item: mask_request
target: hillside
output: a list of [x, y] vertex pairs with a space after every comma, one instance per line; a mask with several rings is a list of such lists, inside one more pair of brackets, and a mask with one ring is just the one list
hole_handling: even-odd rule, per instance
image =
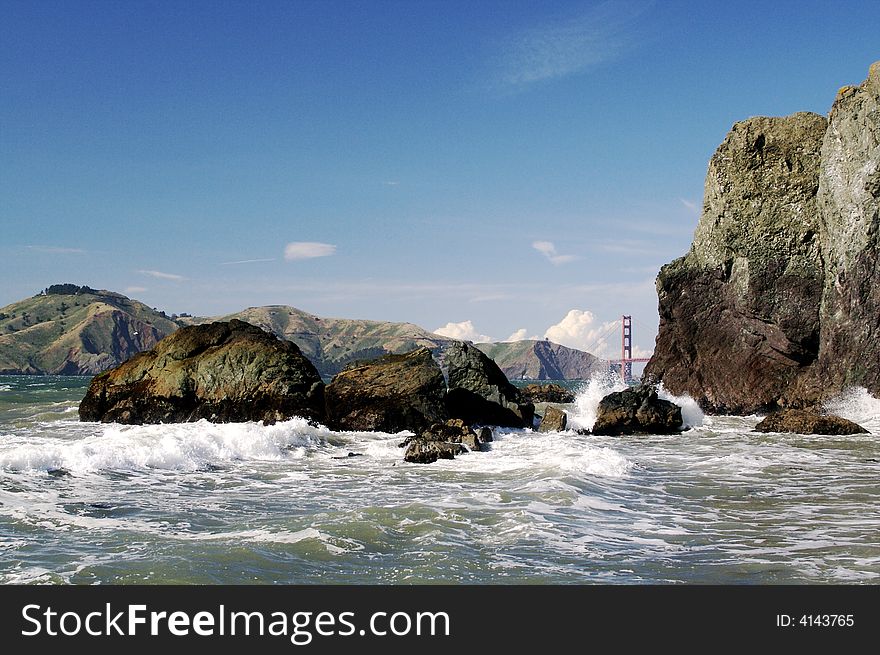
[[387, 353], [402, 353], [411, 351], [419, 347], [429, 347], [437, 356], [452, 340], [429, 332], [413, 324], [351, 319], [321, 318], [293, 307], [279, 305], [249, 308], [241, 312], [208, 319], [188, 319], [193, 323], [219, 320], [224, 321], [236, 318], [260, 327], [297, 344], [305, 355], [312, 361], [323, 377], [329, 377], [341, 370], [346, 364], [361, 359], [372, 359]]
[[593, 373], [608, 369], [608, 362], [598, 358], [591, 354], [547, 341], [524, 340], [515, 342], [489, 343], [475, 344], [479, 348], [497, 363], [509, 379], [565, 380], [582, 379], [589, 379]]
[[[297, 344], [324, 377], [331, 377], [352, 361], [375, 358], [387, 353], [406, 353], [421, 347], [428, 347], [442, 364], [444, 350], [453, 340], [427, 331], [413, 324], [377, 321], [318, 317], [293, 307], [279, 305], [249, 308], [243, 311], [219, 317], [169, 317], [121, 294], [70, 285], [55, 285], [42, 293], [0, 309], [0, 374], [94, 374], [117, 365], [138, 352], [150, 349], [162, 338], [183, 325], [240, 319]], [[496, 361], [510, 379], [588, 379], [593, 371], [608, 364], [592, 355], [545, 341], [522, 341], [509, 343], [479, 344], [480, 348]]]
[[152, 348], [161, 338], [176, 330], [178, 325], [163, 314], [118, 293], [73, 285], [55, 285], [38, 295], [0, 308], [0, 373], [91, 375], [117, 365], [138, 352]]

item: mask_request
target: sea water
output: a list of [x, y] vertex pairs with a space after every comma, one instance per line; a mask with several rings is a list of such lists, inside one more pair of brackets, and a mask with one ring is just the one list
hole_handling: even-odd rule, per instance
[[297, 419], [266, 427], [257, 423], [130, 426], [78, 422], [77, 407], [88, 384], [88, 378], [0, 376], [0, 583], [554, 583], [878, 583], [880, 575], [880, 401], [858, 388], [831, 403], [830, 409], [867, 427], [872, 434], [840, 437], [753, 433], [758, 417], [705, 416], [690, 398], [677, 398], [689, 430], [673, 436], [594, 437], [575, 432], [592, 425], [600, 398], [615, 388], [614, 383], [596, 380], [580, 385], [577, 401], [568, 408], [572, 429], [561, 434], [499, 429], [490, 450], [428, 465], [403, 463], [402, 434], [332, 432]]

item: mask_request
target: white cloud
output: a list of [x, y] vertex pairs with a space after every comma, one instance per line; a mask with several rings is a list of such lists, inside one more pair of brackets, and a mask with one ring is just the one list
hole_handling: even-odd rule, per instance
[[609, 343], [609, 339], [616, 336], [615, 327], [619, 332], [619, 321], [606, 322], [601, 325], [595, 325], [595, 317], [592, 312], [585, 310], [571, 309], [560, 322], [548, 328], [544, 337], [555, 343], [577, 349], [586, 351], [600, 357], [614, 356], [613, 346]]
[[383, 186], [399, 186], [400, 182], [396, 180], [391, 180], [382, 182]]
[[317, 242], [290, 242], [285, 246], [284, 256], [285, 260], [289, 261], [316, 258], [335, 255], [337, 246], [335, 245]]
[[634, 22], [647, 7], [647, 3], [639, 2], [609, 1], [597, 5], [574, 17], [547, 23], [523, 30], [510, 36], [501, 46], [500, 73], [502, 82], [508, 85], [521, 86], [543, 80], [560, 78], [581, 72], [618, 56], [637, 41], [633, 34]]
[[133, 293], [142, 293], [147, 291], [148, 289], [144, 287], [140, 286], [130, 286], [125, 288], [125, 292], [130, 294]]
[[254, 263], [270, 262], [275, 261], [275, 258], [263, 258], [259, 259], [254, 259], [231, 261], [223, 262], [219, 265], [227, 266], [228, 265], [238, 265]]
[[685, 208], [689, 210], [692, 214], [696, 215], [700, 215], [700, 209], [699, 205], [695, 202], [684, 198], [679, 198], [680, 201]]
[[[506, 339], [503, 341], [508, 342], [512, 342], [521, 341], [529, 339], [526, 328], [521, 328], [517, 330]], [[538, 338], [532, 337], [536, 340]]]
[[186, 279], [185, 277], [180, 275], [154, 270], [144, 270], [142, 269], [137, 271], [138, 273], [159, 279], [178, 281]]
[[77, 248], [43, 245], [28, 245], [27, 248], [36, 252], [51, 254], [83, 254], [87, 251]]
[[536, 241], [532, 243], [532, 247], [546, 257], [549, 261], [555, 265], [571, 262], [577, 258], [573, 255], [566, 255], [558, 254], [554, 243], [547, 241]]
[[444, 326], [434, 330], [435, 334], [457, 340], [464, 341], [471, 341], [477, 343], [492, 342], [493, 338], [489, 336], [478, 333], [471, 320], [468, 320], [457, 323], [449, 322]]

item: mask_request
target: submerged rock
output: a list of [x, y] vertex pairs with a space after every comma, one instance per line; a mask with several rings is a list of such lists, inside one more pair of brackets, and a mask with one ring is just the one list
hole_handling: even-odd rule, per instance
[[456, 455], [466, 453], [467, 449], [461, 443], [455, 443], [417, 438], [411, 441], [407, 446], [404, 456], [404, 460], [411, 463], [427, 464], [435, 462], [439, 459], [454, 459]]
[[519, 390], [511, 384], [495, 362], [473, 345], [457, 341], [445, 351], [445, 362], [448, 368], [448, 382], [447, 405], [450, 416], [461, 419], [469, 424], [494, 425], [508, 427], [532, 427], [534, 408], [532, 404], [521, 400]]
[[326, 400], [328, 424], [331, 429], [353, 431], [380, 431], [393, 433], [405, 430], [420, 432], [431, 425], [448, 417], [445, 401], [445, 383], [440, 367], [434, 360], [428, 348], [421, 348], [402, 355], [387, 355], [376, 360], [352, 364], [335, 376], [326, 389]]
[[856, 423], [835, 415], [824, 415], [809, 410], [789, 409], [770, 414], [765, 418], [753, 429], [758, 432], [784, 432], [801, 434], [844, 435], [867, 433], [868, 431]]
[[163, 339], [152, 350], [138, 354], [122, 364], [93, 378], [79, 409], [80, 420], [133, 424], [186, 422], [204, 419], [214, 422], [261, 421], [272, 422], [298, 416], [319, 421], [324, 421], [324, 386], [315, 368], [301, 353], [297, 346], [242, 321], [233, 320], [183, 328]]
[[803, 112], [782, 118], [757, 117], [735, 124], [708, 164], [703, 209], [689, 254], [663, 267], [657, 279], [660, 325], [655, 350], [644, 374], [673, 393], [692, 395], [704, 409], [721, 413], [747, 414], [782, 407], [808, 407], [851, 386], [863, 386], [876, 396], [880, 395], [880, 64], [876, 62], [862, 86], [841, 88], [828, 118]]
[[567, 404], [575, 402], [576, 397], [575, 394], [559, 385], [553, 384], [529, 384], [519, 390], [522, 400], [535, 404], [545, 402]]
[[593, 435], [670, 434], [681, 431], [683, 421], [680, 407], [669, 401], [659, 399], [655, 388], [650, 385], [640, 385], [626, 390], [609, 394], [599, 402], [596, 421], [592, 429]]
[[564, 411], [556, 407], [547, 405], [538, 429], [539, 432], [560, 432], [565, 430], [567, 425], [567, 416]]

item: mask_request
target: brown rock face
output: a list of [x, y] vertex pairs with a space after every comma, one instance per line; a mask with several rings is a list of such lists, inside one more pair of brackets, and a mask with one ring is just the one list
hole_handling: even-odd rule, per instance
[[795, 409], [787, 409], [770, 415], [763, 419], [754, 429], [758, 432], [784, 432], [801, 434], [846, 435], [868, 433], [865, 429], [853, 422], [835, 415], [821, 415], [815, 412]]
[[689, 254], [663, 267], [657, 279], [660, 325], [654, 354], [644, 374], [676, 394], [689, 394], [710, 412], [744, 414], [784, 407], [812, 406], [852, 384], [865, 386], [876, 395], [880, 393], [880, 270], [878, 262], [880, 178], [880, 63], [873, 65], [867, 83], [842, 90], [828, 120], [815, 114], [801, 113], [782, 118], [754, 118], [736, 124], [711, 159], [706, 179], [703, 210]]
[[443, 422], [448, 416], [445, 404], [446, 385], [439, 365], [434, 361], [429, 348], [421, 348], [405, 355], [387, 355], [371, 362], [355, 363], [336, 375], [325, 391], [329, 426], [336, 430], [398, 432], [404, 430], [420, 432], [436, 422]]
[[275, 421], [297, 416], [324, 421], [323, 384], [315, 369], [294, 344], [280, 340], [258, 328], [236, 320], [225, 322], [183, 328], [159, 342], [153, 350], [136, 355], [116, 368], [102, 373], [93, 379], [79, 410], [81, 420], [134, 424], [195, 421], [203, 418], [215, 422], [252, 421]]
[[567, 416], [565, 412], [557, 407], [547, 406], [538, 429], [539, 432], [544, 432], [565, 431], [567, 424]]
[[576, 397], [574, 393], [556, 384], [530, 384], [520, 389], [521, 398], [525, 401], [533, 403], [547, 402], [567, 404], [575, 402]]

